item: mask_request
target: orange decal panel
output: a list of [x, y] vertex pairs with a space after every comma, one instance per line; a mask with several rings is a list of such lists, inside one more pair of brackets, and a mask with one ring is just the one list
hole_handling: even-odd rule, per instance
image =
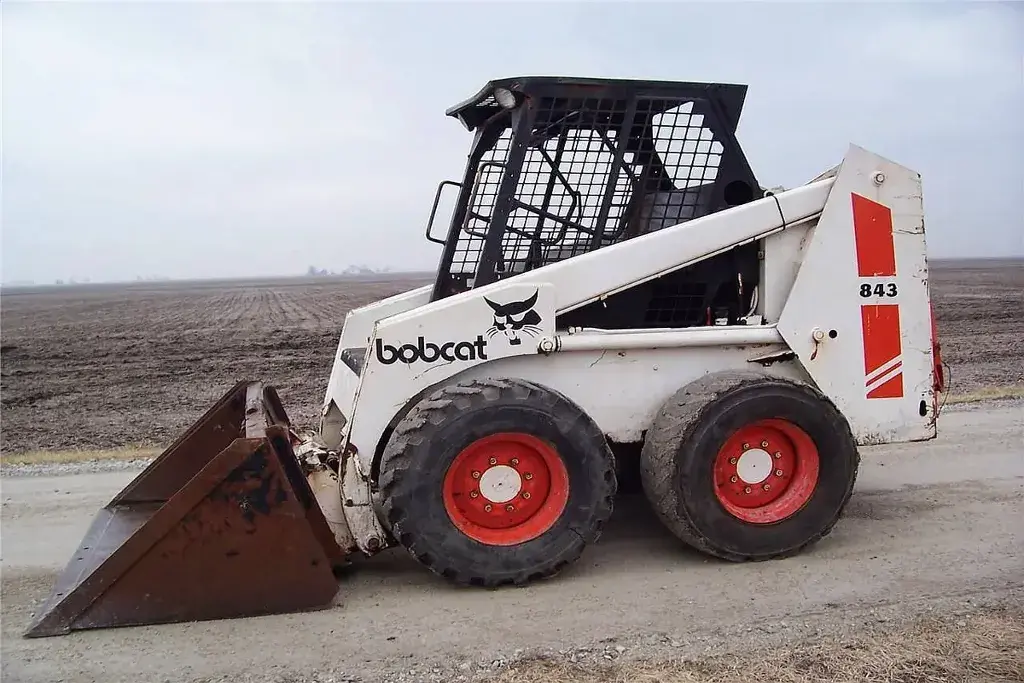
[[904, 394], [903, 382], [900, 313], [898, 304], [861, 305], [862, 329], [864, 348], [864, 366], [866, 393], [868, 399], [881, 398], [901, 398]]
[[896, 276], [896, 267], [892, 216], [889, 208], [863, 196], [853, 193], [852, 198], [853, 219], [856, 248], [856, 257], [859, 277], [875, 277]]
[[904, 394], [903, 387], [903, 375], [901, 370], [899, 373], [893, 376], [867, 393], [867, 398], [871, 399], [882, 398], [902, 398]]

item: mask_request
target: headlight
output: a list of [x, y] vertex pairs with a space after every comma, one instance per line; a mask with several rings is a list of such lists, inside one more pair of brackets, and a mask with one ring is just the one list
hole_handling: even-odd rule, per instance
[[503, 88], [498, 88], [494, 90], [493, 95], [498, 104], [505, 109], [514, 109], [517, 105], [516, 97], [510, 90]]

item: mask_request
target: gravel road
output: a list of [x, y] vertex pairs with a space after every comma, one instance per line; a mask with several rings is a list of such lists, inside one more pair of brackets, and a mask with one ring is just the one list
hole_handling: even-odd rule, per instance
[[736, 566], [706, 559], [679, 546], [658, 524], [641, 498], [623, 498], [606, 536], [571, 569], [553, 580], [526, 588], [491, 591], [450, 588], [397, 550], [358, 564], [341, 587], [335, 608], [313, 613], [241, 620], [75, 633], [67, 637], [27, 640], [19, 636], [86, 530], [95, 511], [134, 475], [134, 471], [87, 473], [74, 476], [8, 476], [3, 478], [2, 635], [4, 681], [96, 681], [108, 683], [144, 681], [463, 681], [523, 657], [546, 652], [573, 659], [668, 658], [751, 647], [903, 620], [930, 613], [960, 613], [991, 603], [1024, 606], [1024, 402], [948, 407], [940, 421], [940, 437], [933, 442], [865, 449], [861, 478], [847, 514], [830, 537], [802, 556], [781, 561]]

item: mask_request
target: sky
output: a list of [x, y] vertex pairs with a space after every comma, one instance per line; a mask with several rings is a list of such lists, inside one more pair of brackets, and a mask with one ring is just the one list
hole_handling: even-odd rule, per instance
[[398, 269], [435, 269], [441, 248], [424, 240], [423, 230], [438, 181], [461, 177], [471, 137], [444, 109], [476, 92], [489, 79], [521, 74], [735, 82], [750, 86], [737, 135], [762, 186], [797, 186], [839, 162], [851, 142], [922, 172], [930, 257], [1024, 255], [1024, 3], [640, 3], [460, 2], [290, 3], [242, 2], [2, 3], [2, 281], [123, 280], [154, 276], [189, 278], [301, 274], [310, 265], [338, 271], [353, 263]]

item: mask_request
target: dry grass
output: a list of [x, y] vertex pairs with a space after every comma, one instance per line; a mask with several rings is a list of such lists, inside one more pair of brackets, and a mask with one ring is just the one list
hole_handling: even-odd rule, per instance
[[34, 451], [0, 455], [0, 462], [4, 465], [24, 465], [78, 463], [92, 461], [103, 461], [118, 460], [122, 461], [152, 458], [159, 454], [162, 449], [142, 447], [126, 447], [121, 449], [101, 450], [38, 451]]
[[1024, 386], [1012, 386], [988, 387], [964, 394], [960, 394], [950, 395], [946, 400], [946, 404], [956, 404], [975, 403], [992, 400], [1024, 398]]
[[614, 663], [598, 668], [545, 660], [533, 660], [515, 665], [490, 679], [494, 683], [710, 683], [749, 683], [753, 681], [780, 683], [1005, 683], [1024, 681], [1024, 612], [998, 611], [966, 618], [962, 622], [933, 620], [920, 622], [903, 630], [878, 635], [831, 639], [784, 649], [767, 650], [744, 656], [720, 656], [670, 663]]

